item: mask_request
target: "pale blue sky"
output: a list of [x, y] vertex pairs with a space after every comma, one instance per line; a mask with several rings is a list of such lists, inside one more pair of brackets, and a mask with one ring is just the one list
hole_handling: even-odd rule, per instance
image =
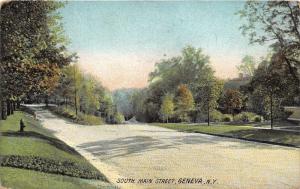
[[[205, 1], [197, 2], [142, 2], [99, 2], [92, 1], [84, 2], [73, 1], [68, 3], [62, 11], [64, 26], [65, 30], [71, 41], [70, 47], [73, 51], [78, 52], [81, 58], [80, 63], [85, 70], [99, 77], [105, 85], [112, 89], [122, 87], [140, 87], [145, 86], [148, 73], [152, 70], [155, 62], [162, 58], [164, 54], [171, 56], [179, 54], [181, 49], [187, 45], [192, 45], [196, 47], [201, 47], [211, 58], [212, 65], [215, 69], [218, 76], [223, 78], [230, 77], [234, 77], [236, 73], [235, 67], [240, 61], [243, 56], [247, 54], [258, 56], [263, 56], [266, 52], [266, 48], [258, 46], [249, 46], [247, 38], [241, 35], [239, 28], [241, 22], [238, 16], [233, 14], [243, 7], [243, 2], [209, 2]], [[128, 74], [121, 73], [117, 68], [121, 68], [121, 72], [127, 71]], [[113, 84], [115, 80], [122, 79]], [[137, 79], [143, 83], [137, 83]]]

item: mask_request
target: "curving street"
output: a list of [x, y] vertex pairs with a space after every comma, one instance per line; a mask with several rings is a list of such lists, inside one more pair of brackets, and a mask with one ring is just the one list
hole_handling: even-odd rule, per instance
[[219, 188], [224, 189], [229, 188], [254, 189], [252, 188], [293, 189], [300, 188], [300, 149], [250, 142], [201, 134], [184, 133], [145, 124], [119, 125], [87, 126], [83, 126], [71, 123], [65, 120], [58, 118], [48, 111], [39, 108], [35, 108], [38, 119], [42, 120], [43, 126], [53, 131], [57, 137], [64, 141], [78, 151], [103, 173], [106, 175], [111, 182], [122, 188]]

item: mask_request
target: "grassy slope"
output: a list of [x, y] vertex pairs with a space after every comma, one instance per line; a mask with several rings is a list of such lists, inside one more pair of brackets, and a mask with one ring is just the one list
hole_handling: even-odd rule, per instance
[[290, 145], [299, 146], [300, 148], [300, 134], [283, 131], [263, 129], [256, 129], [250, 126], [243, 126], [221, 125], [216, 125], [208, 126], [198, 125], [176, 124], [172, 124], [156, 123], [152, 125], [154, 125], [166, 128], [173, 129], [180, 131], [189, 132], [197, 132], [201, 133], [214, 134], [238, 138], [250, 139], [255, 140], [268, 142], [272, 142]]
[[[0, 155], [31, 155], [49, 158], [53, 159], [68, 160], [74, 161], [81, 165], [94, 169], [87, 160], [86, 160], [72, 149], [52, 136], [51, 132], [41, 127], [38, 121], [34, 120], [31, 115], [21, 112], [16, 112], [5, 121], [0, 121], [0, 134], [2, 135], [0, 138]], [[51, 186], [58, 186], [56, 188], [95, 188], [95, 187], [82, 181], [84, 179], [73, 178], [65, 176], [49, 174], [40, 172], [11, 168], [1, 167], [0, 172], [0, 179], [3, 185], [14, 188], [30, 189], [35, 187], [31, 185], [38, 182], [39, 185], [34, 184], [38, 188], [54, 188]], [[19, 121], [22, 117], [26, 126], [24, 136], [20, 136], [18, 132], [19, 126]], [[46, 178], [48, 180], [44, 182]]]
[[49, 107], [48, 109], [58, 116], [68, 119], [73, 122], [76, 123], [84, 125], [102, 125], [104, 122], [101, 117], [93, 116], [95, 115], [85, 114], [79, 111], [77, 117], [75, 111], [73, 108], [68, 108], [61, 106], [59, 107]]
[[286, 107], [285, 109], [292, 112], [292, 115], [288, 118], [296, 119], [300, 119], [300, 107]]

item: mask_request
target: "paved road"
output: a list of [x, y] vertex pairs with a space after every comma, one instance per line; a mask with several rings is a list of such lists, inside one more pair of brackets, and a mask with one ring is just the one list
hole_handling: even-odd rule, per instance
[[[109, 180], [122, 188], [218, 188], [223, 189], [230, 188], [253, 189], [257, 188], [262, 189], [283, 189], [287, 188], [300, 189], [300, 150], [292, 148], [249, 142], [238, 140], [200, 134], [184, 133], [158, 127], [146, 125], [114, 125], [92, 126], [84, 126], [73, 124], [58, 118], [45, 110], [41, 110], [37, 112], [37, 117], [43, 121], [43, 126], [54, 131], [56, 136], [79, 151], [84, 156], [96, 167], [107, 176]], [[180, 178], [193, 178], [204, 181], [210, 179], [215, 184], [186, 184], [187, 180], [180, 180], [184, 182], [179, 182]], [[123, 181], [132, 181], [136, 182], [140, 179], [153, 179], [151, 183], [144, 184], [130, 183], [117, 183], [119, 178], [123, 178]], [[171, 182], [168, 184], [158, 184], [154, 183], [158, 179], [176, 179], [172, 184], [172, 180], [163, 180]]]

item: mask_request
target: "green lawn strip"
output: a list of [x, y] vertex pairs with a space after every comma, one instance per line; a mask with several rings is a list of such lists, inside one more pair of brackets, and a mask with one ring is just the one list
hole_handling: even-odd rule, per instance
[[[87, 178], [86, 175], [92, 175], [89, 173], [96, 173], [96, 177], [92, 177], [95, 179], [99, 179], [106, 182], [107, 181], [105, 177], [75, 150], [53, 136], [51, 132], [42, 127], [40, 123], [27, 113], [16, 111], [14, 115], [9, 116], [8, 120], [0, 120], [0, 156], [2, 157], [17, 157], [20, 159], [19, 168], [32, 169], [40, 170], [37, 167], [40, 161], [41, 171], [52, 172], [48, 170], [53, 170], [53, 166], [50, 164], [62, 165], [57, 168], [62, 168], [65, 175], [68, 170], [71, 176]], [[22, 118], [26, 126], [24, 133], [18, 132], [19, 126], [19, 120]], [[17, 165], [11, 165], [13, 162], [4, 166], [15, 167]], [[43, 163], [45, 159], [50, 162]], [[27, 162], [33, 162], [33, 166]], [[40, 172], [35, 173], [36, 174], [45, 174]], [[1, 170], [7, 167], [0, 167]], [[22, 180], [18, 180], [17, 182], [22, 182]], [[6, 186], [13, 187], [8, 185]]]
[[15, 113], [7, 118], [7, 120], [0, 120], [0, 132], [19, 131], [19, 125], [20, 119], [23, 119], [25, 126], [25, 131], [31, 131], [39, 133], [46, 136], [50, 136], [53, 137], [52, 133], [48, 130], [42, 127], [39, 121], [35, 120], [32, 115], [19, 111], [15, 111]]
[[189, 132], [209, 134], [228, 137], [248, 140], [283, 145], [287, 146], [300, 147], [300, 133], [295, 133], [284, 131], [264, 129], [257, 129], [251, 126], [247, 126], [225, 125], [213, 125], [209, 126], [197, 125], [193, 125], [172, 123], [168, 124], [162, 123], [155, 123], [151, 125], [153, 125], [176, 130], [185, 132]]
[[3, 186], [15, 189], [89, 189], [104, 188], [108, 189], [109, 188], [114, 188], [110, 185], [99, 181], [82, 179], [73, 177], [65, 176], [34, 171], [7, 167], [0, 167], [0, 186], [3, 185]]

